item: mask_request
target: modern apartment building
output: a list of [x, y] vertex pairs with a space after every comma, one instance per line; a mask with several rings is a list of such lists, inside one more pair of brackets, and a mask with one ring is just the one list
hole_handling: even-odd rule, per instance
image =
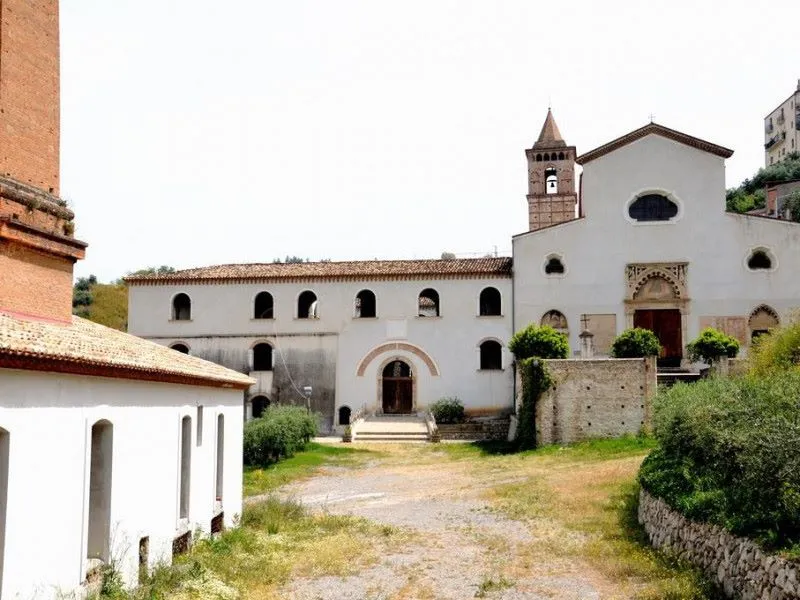
[[781, 104], [767, 115], [764, 120], [765, 134], [765, 167], [783, 160], [790, 153], [800, 151], [800, 78], [797, 87]]

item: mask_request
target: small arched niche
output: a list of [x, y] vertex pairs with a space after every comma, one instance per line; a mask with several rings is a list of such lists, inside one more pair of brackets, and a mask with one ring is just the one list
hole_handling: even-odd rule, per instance
[[564, 314], [557, 310], [550, 310], [543, 315], [540, 322], [540, 325], [545, 326], [549, 326], [562, 333], [567, 334], [568, 330], [568, 323]]
[[189, 347], [184, 343], [178, 342], [180, 343], [175, 343], [169, 346], [172, 349], [178, 352], [189, 355]]
[[759, 336], [764, 335], [780, 325], [778, 314], [772, 307], [762, 304], [752, 311], [748, 320], [748, 328], [750, 332], [750, 337], [751, 341], [756, 340]]
[[769, 250], [765, 248], [756, 248], [751, 251], [747, 259], [747, 268], [752, 271], [769, 271], [774, 270], [775, 266], [774, 258]]
[[270, 399], [266, 396], [262, 395], [258, 395], [251, 399], [251, 412], [252, 418], [259, 418], [263, 416], [265, 411], [268, 409], [271, 403]]
[[350, 421], [352, 412], [349, 406], [344, 405], [340, 407], [338, 411], [338, 425], [350, 425]]
[[562, 257], [555, 255], [551, 255], [546, 259], [544, 267], [545, 274], [554, 276], [559, 275], [563, 275], [565, 272], [565, 268], [564, 263]]

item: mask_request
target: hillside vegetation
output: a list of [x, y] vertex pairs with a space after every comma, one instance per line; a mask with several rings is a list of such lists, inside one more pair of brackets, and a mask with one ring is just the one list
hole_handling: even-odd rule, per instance
[[[122, 278], [107, 284], [99, 283], [96, 276], [91, 275], [88, 277], [78, 278], [73, 287], [73, 314], [105, 326], [127, 332], [128, 296], [127, 287]], [[174, 272], [174, 268], [167, 266], [143, 268], [127, 275], [166, 274]]]
[[[786, 159], [778, 163], [758, 170], [752, 178], [745, 179], [738, 187], [728, 189], [726, 195], [726, 206], [728, 211], [739, 213], [744, 213], [757, 208], [763, 208], [766, 202], [765, 187], [766, 183], [800, 179], [800, 153], [794, 152], [787, 155]], [[796, 198], [790, 205], [793, 221], [800, 221], [800, 194], [795, 194]]]

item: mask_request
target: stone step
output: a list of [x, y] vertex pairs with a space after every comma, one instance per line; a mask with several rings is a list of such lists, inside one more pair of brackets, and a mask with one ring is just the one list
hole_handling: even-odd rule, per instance
[[398, 434], [392, 435], [370, 434], [357, 434], [352, 441], [356, 442], [361, 441], [368, 442], [366, 441], [394, 442], [423, 442], [427, 443], [429, 439], [427, 434]]

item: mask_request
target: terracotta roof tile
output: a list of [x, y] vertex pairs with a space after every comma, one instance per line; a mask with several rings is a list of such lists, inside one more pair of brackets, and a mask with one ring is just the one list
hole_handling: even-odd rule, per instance
[[230, 264], [187, 269], [170, 274], [130, 276], [124, 281], [135, 284], [244, 280], [348, 279], [352, 280], [373, 279], [397, 279], [401, 278], [422, 279], [469, 277], [510, 277], [512, 264], [511, 257], [492, 257], [471, 259], [346, 261], [342, 262], [276, 263]]
[[0, 312], [0, 366], [15, 368], [27, 368], [135, 379], [154, 380], [202, 385], [247, 388], [255, 381], [242, 374], [208, 361], [186, 355], [161, 345], [76, 317], [71, 324], [59, 324], [48, 321], [25, 319]]

